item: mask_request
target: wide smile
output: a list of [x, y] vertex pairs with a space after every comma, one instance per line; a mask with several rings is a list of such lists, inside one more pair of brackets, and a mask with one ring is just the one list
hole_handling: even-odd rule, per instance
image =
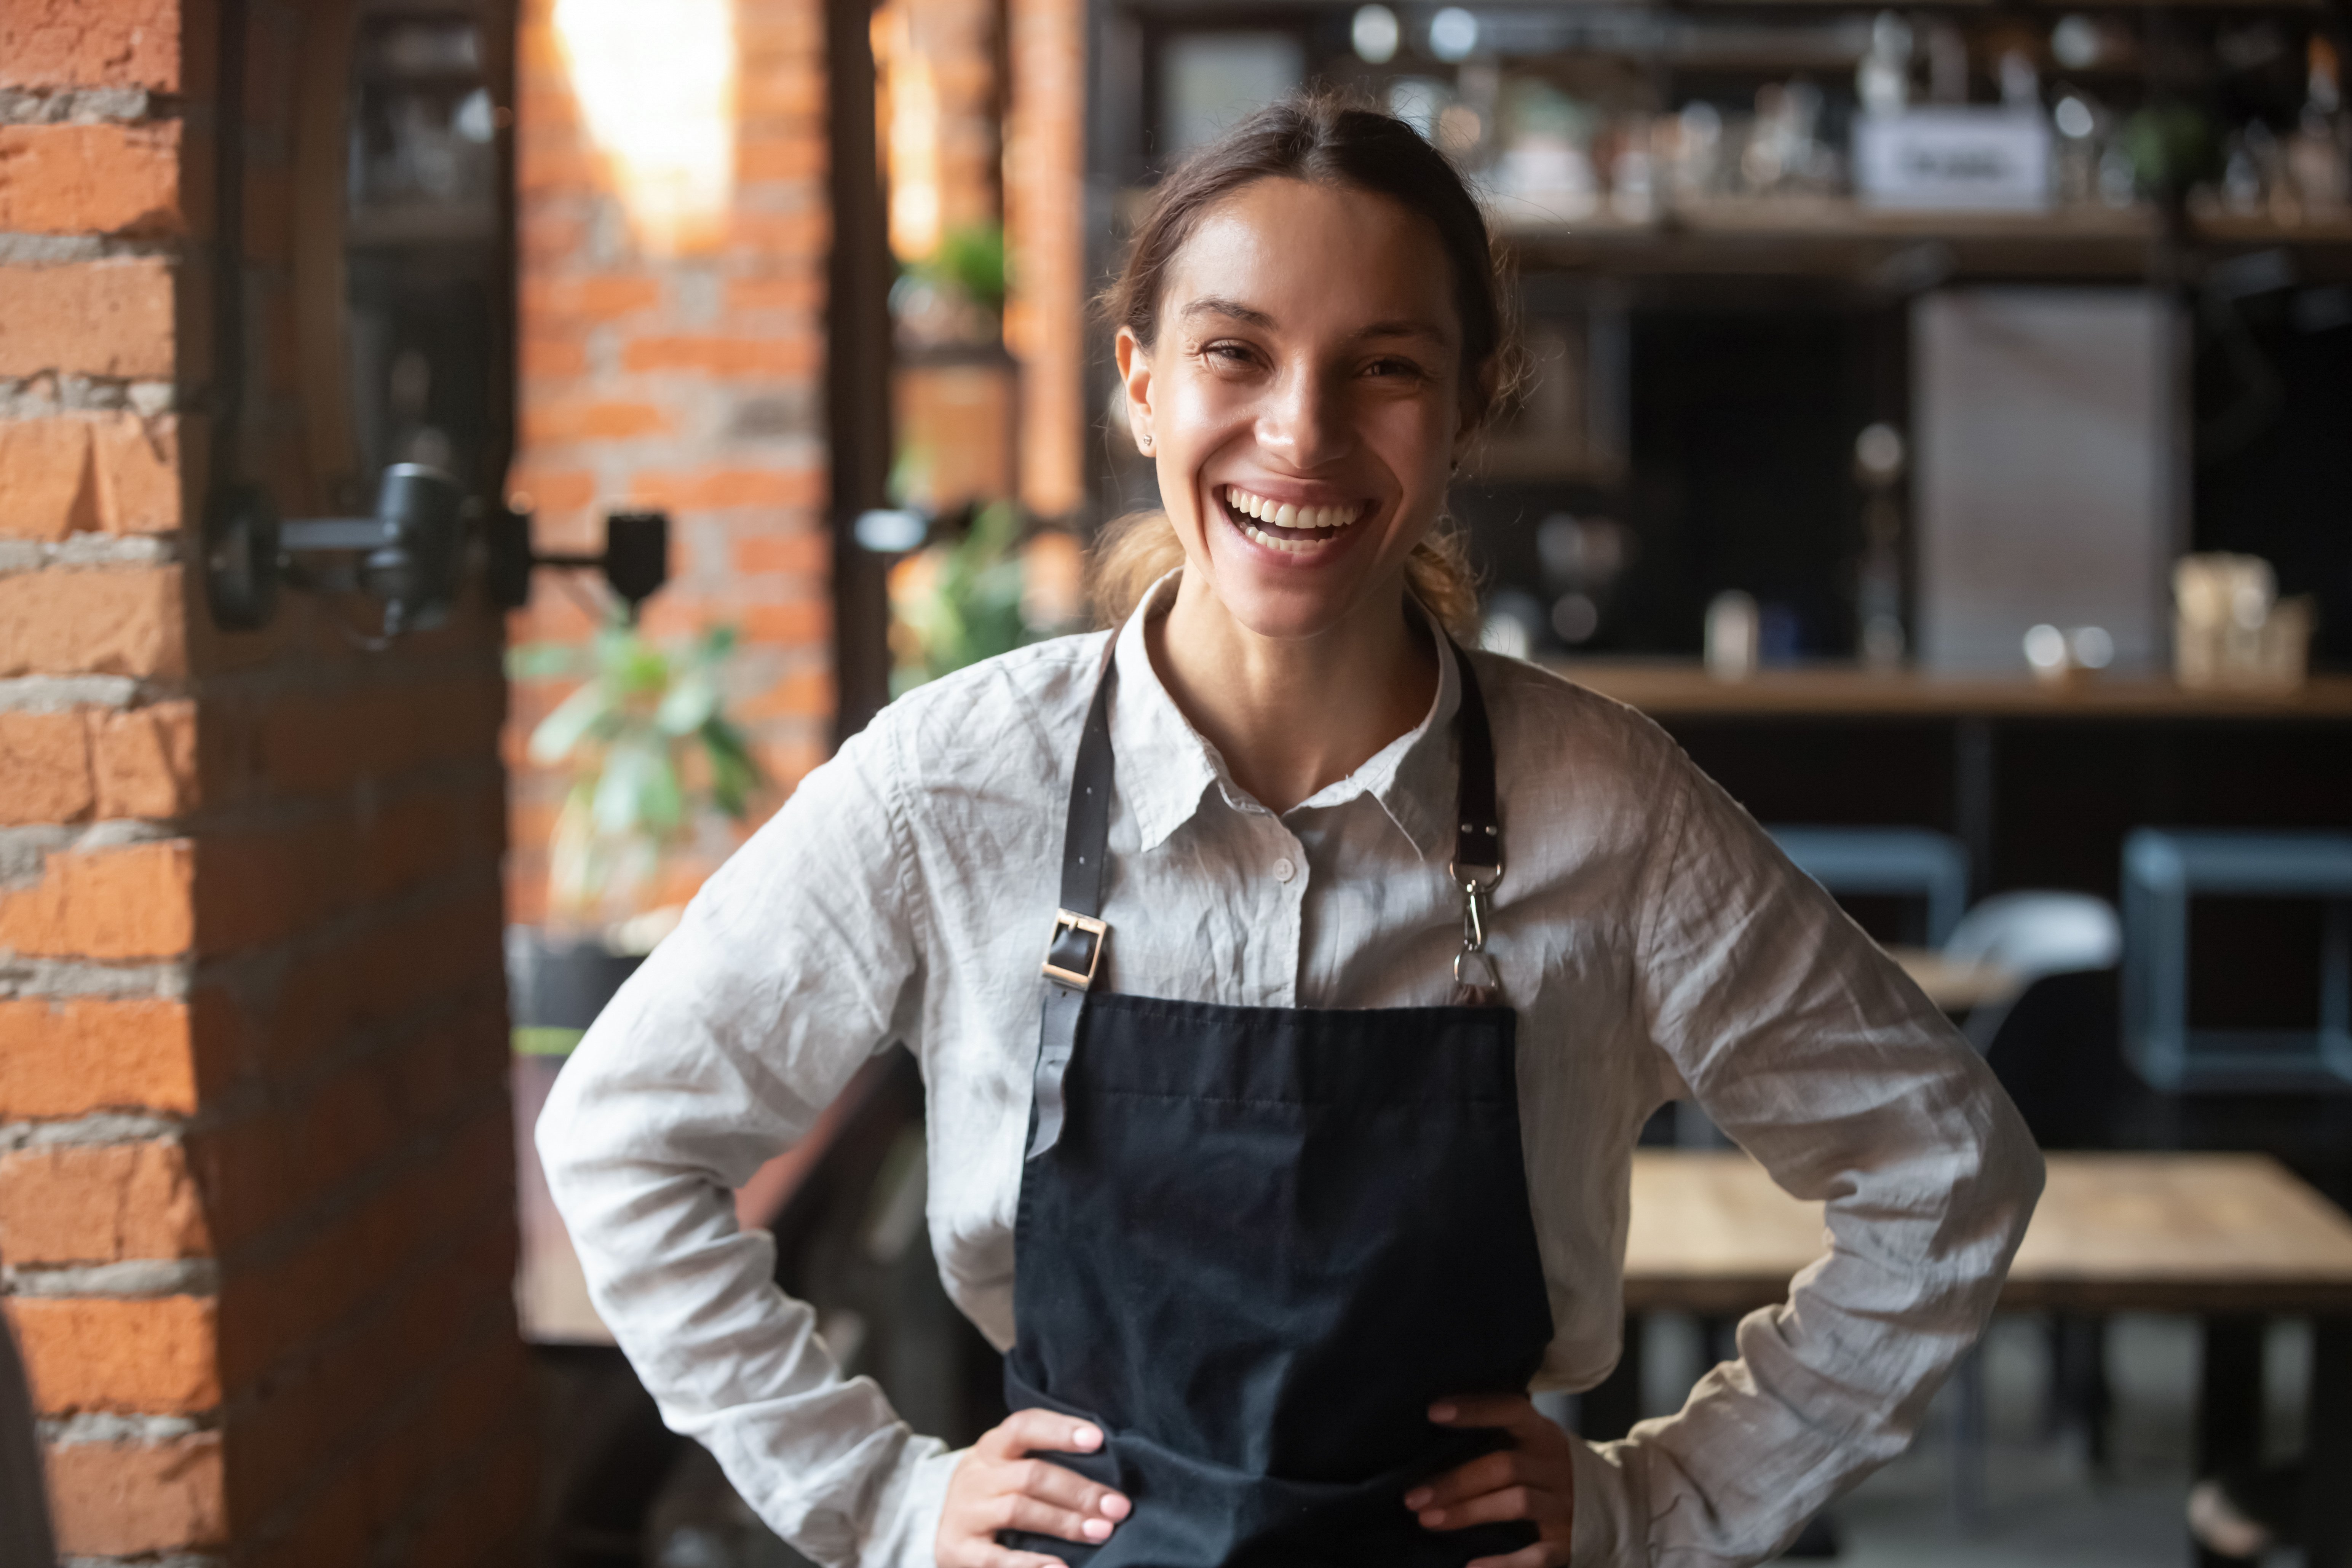
[[1254, 543], [1275, 552], [1295, 555], [1317, 555], [1334, 549], [1349, 537], [1348, 531], [1371, 511], [1373, 503], [1361, 501], [1323, 505], [1280, 502], [1230, 484], [1219, 488], [1219, 500], [1228, 521]]

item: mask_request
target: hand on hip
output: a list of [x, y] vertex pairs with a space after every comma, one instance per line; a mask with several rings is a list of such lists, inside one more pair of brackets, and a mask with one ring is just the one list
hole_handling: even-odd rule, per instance
[[1538, 1412], [1526, 1395], [1472, 1395], [1442, 1401], [1431, 1406], [1431, 1420], [1448, 1427], [1500, 1429], [1510, 1435], [1511, 1446], [1478, 1458], [1407, 1492], [1404, 1501], [1426, 1529], [1445, 1531], [1496, 1521], [1527, 1521], [1536, 1525], [1540, 1537], [1535, 1544], [1509, 1554], [1475, 1559], [1465, 1568], [1560, 1568], [1569, 1563], [1574, 1505], [1572, 1438]]
[[1057, 1558], [1003, 1547], [995, 1541], [998, 1531], [1016, 1530], [1098, 1545], [1131, 1510], [1129, 1499], [1062, 1466], [1032, 1456], [1039, 1451], [1086, 1452], [1100, 1447], [1104, 1436], [1097, 1427], [1042, 1408], [1018, 1411], [981, 1437], [958, 1464], [950, 1482], [936, 1544], [939, 1568], [1064, 1568]]

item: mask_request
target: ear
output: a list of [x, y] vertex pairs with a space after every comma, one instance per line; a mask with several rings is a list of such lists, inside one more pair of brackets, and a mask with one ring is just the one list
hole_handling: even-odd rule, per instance
[[1131, 435], [1140, 451], [1149, 456], [1152, 448], [1151, 368], [1149, 353], [1129, 327], [1119, 327], [1114, 344], [1115, 357], [1123, 389]]

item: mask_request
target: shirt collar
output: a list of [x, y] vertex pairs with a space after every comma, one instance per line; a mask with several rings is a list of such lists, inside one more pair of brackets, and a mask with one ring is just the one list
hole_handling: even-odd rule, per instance
[[[1114, 755], [1122, 762], [1116, 785], [1137, 820], [1142, 851], [1153, 850], [1196, 814], [1205, 792], [1214, 786], [1234, 810], [1263, 810], [1234, 784], [1221, 755], [1181, 713], [1153, 668], [1145, 640], [1145, 621], [1165, 612], [1179, 573], [1171, 572], [1151, 585], [1118, 631], [1113, 656], [1119, 679], [1110, 721]], [[1451, 721], [1460, 702], [1460, 674], [1453, 644], [1417, 602], [1435, 640], [1441, 675], [1432, 705], [1417, 727], [1395, 739], [1347, 777], [1319, 791], [1296, 809], [1328, 808], [1370, 794], [1423, 860], [1446, 854], [1453, 816], [1454, 766]]]

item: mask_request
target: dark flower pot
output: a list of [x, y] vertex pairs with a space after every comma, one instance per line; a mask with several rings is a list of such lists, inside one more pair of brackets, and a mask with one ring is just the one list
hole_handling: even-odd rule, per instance
[[642, 961], [642, 956], [614, 954], [597, 941], [558, 937], [541, 928], [516, 925], [506, 928], [506, 958], [515, 1049], [518, 1055], [562, 1057], [567, 1054]]

